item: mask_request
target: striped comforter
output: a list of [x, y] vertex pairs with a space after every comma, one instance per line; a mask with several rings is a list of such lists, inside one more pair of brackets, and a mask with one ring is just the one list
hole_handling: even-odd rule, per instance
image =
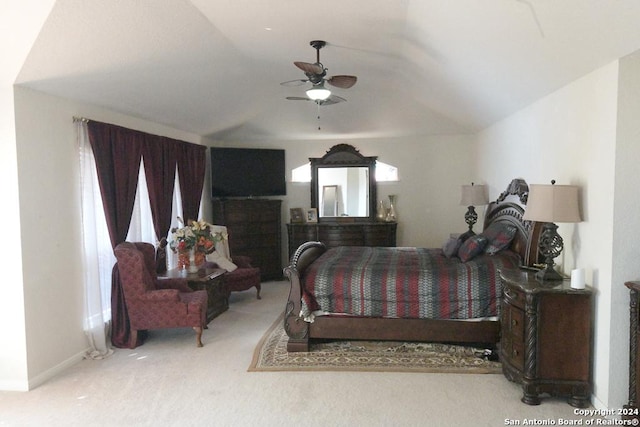
[[504, 250], [493, 256], [483, 254], [463, 264], [458, 258], [446, 258], [440, 249], [413, 248], [359, 247], [330, 248], [305, 271], [301, 317], [311, 321], [317, 312], [372, 317], [449, 319], [466, 319], [481, 318], [499, 315], [499, 299], [503, 293], [499, 287], [498, 270], [502, 268], [513, 268], [520, 265], [520, 257], [512, 251]]

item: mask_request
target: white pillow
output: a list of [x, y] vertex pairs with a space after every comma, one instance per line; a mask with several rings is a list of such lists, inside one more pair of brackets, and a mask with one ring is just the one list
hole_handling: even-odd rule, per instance
[[214, 252], [206, 256], [207, 261], [213, 262], [217, 264], [221, 268], [229, 272], [231, 272], [239, 268], [235, 264], [228, 259], [218, 253], [218, 251], [214, 251]]

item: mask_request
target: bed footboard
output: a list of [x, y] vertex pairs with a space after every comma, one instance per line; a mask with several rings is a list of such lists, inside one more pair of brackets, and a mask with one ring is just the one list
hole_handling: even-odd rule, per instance
[[290, 290], [288, 299], [286, 304], [284, 318], [284, 329], [289, 337], [287, 348], [288, 351], [308, 351], [309, 347], [309, 324], [300, 317], [301, 308], [302, 288], [303, 284], [301, 278], [306, 268], [325, 252], [326, 248], [324, 244], [320, 242], [306, 242], [301, 245], [294, 254], [291, 260], [291, 264], [284, 269], [284, 273], [290, 282]]

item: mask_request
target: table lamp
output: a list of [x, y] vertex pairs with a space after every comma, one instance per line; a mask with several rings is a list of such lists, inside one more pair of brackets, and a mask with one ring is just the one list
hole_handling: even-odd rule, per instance
[[465, 214], [465, 221], [470, 229], [461, 236], [463, 240], [475, 234], [473, 231], [473, 225], [477, 222], [478, 216], [475, 210], [475, 206], [479, 206], [488, 204], [488, 198], [486, 186], [482, 185], [475, 185], [472, 181], [471, 185], [463, 185], [461, 188], [461, 198], [460, 205], [468, 206], [468, 210]]
[[551, 185], [533, 184], [529, 186], [529, 192], [527, 204], [523, 219], [545, 223], [539, 241], [539, 252], [544, 258], [545, 267], [536, 273], [536, 279], [543, 281], [553, 281], [562, 280], [562, 276], [554, 269], [554, 259], [563, 251], [563, 239], [557, 232], [557, 222], [573, 223], [581, 221], [578, 204], [578, 187], [570, 185], [555, 185], [555, 180], [551, 180]]

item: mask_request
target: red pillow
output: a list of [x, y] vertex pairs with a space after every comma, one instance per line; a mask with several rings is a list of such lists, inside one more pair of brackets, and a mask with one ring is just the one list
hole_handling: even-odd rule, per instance
[[485, 252], [492, 256], [509, 245], [514, 238], [517, 230], [514, 225], [503, 222], [497, 222], [492, 224], [486, 229], [483, 231], [482, 235], [488, 239], [488, 243], [486, 247]]
[[479, 254], [483, 252], [488, 243], [488, 239], [482, 235], [474, 235], [466, 240], [460, 247], [458, 251], [458, 257], [462, 260], [460, 261], [466, 262], [472, 259]]

